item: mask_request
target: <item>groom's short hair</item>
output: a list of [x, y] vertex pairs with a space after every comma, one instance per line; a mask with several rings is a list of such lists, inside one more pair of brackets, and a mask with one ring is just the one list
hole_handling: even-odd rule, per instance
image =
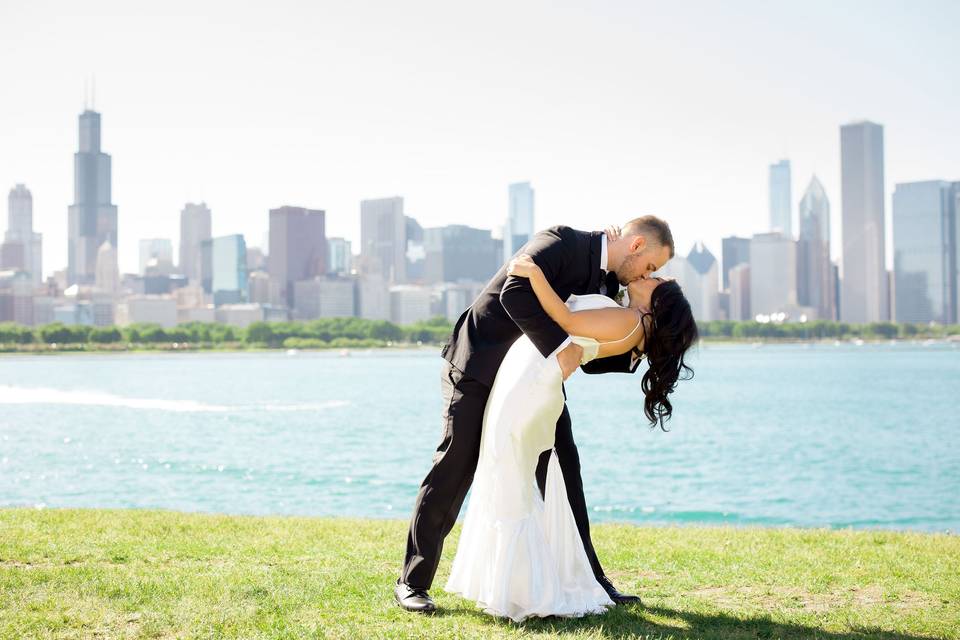
[[642, 235], [652, 241], [661, 246], [669, 247], [670, 257], [673, 258], [675, 254], [675, 249], [674, 242], [670, 228], [666, 221], [654, 215], [646, 215], [631, 220], [624, 225], [622, 229], [622, 235]]

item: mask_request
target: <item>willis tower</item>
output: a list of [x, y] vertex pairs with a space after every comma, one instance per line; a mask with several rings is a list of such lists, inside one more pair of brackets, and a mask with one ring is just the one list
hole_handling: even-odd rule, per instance
[[74, 156], [74, 202], [68, 209], [68, 284], [92, 284], [95, 279], [95, 271], [98, 249], [106, 242], [117, 248], [117, 207], [111, 203], [111, 157], [101, 151], [101, 113], [86, 109], [79, 117], [79, 149]]

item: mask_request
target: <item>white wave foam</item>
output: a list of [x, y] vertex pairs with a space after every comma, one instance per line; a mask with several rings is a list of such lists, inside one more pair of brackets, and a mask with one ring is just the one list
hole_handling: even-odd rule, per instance
[[350, 404], [348, 401], [336, 400], [316, 403], [308, 403], [288, 405], [277, 405], [269, 404], [244, 406], [243, 409], [257, 409], [267, 411], [318, 411], [333, 408], [345, 407]]
[[152, 398], [131, 398], [94, 390], [84, 390], [70, 391], [48, 388], [34, 388], [0, 385], [0, 404], [42, 404], [88, 406], [97, 406], [177, 412], [221, 412], [260, 411], [318, 411], [350, 405], [347, 401], [337, 400], [313, 403], [293, 404], [271, 404], [223, 405], [211, 404], [188, 400], [168, 400]]
[[0, 385], [0, 404], [46, 404], [88, 406], [102, 406], [177, 412], [225, 412], [231, 410], [229, 406], [208, 404], [186, 400], [169, 400], [146, 398], [130, 398], [98, 391], [69, 391], [47, 388], [29, 388]]

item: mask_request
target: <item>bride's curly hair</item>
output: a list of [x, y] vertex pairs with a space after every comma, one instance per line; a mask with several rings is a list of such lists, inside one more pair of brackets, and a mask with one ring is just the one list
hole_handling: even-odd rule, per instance
[[645, 338], [643, 351], [649, 366], [642, 379], [642, 389], [645, 395], [644, 411], [652, 427], [659, 425], [665, 432], [664, 422], [672, 416], [673, 407], [668, 397], [674, 390], [678, 380], [693, 378], [693, 369], [684, 362], [684, 353], [700, 338], [690, 305], [676, 280], [667, 280], [655, 287], [651, 296], [652, 325]]

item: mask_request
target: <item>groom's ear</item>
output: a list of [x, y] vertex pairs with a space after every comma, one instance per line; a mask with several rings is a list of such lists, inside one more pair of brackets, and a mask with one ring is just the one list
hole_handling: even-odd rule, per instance
[[636, 253], [643, 250], [647, 245], [646, 237], [641, 234], [634, 237], [630, 245], [631, 249], [631, 253]]

